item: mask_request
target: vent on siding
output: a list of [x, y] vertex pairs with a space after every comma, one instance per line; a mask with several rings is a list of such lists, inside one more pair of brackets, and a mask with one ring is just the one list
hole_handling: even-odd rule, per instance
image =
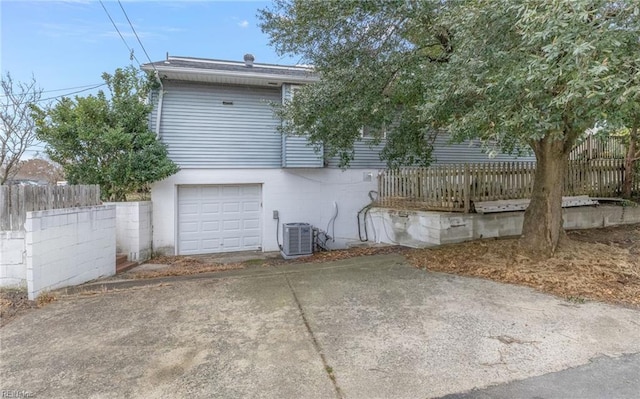
[[313, 240], [313, 230], [311, 225], [307, 223], [288, 223], [283, 225], [283, 232], [284, 236], [283, 243], [283, 251], [286, 256], [308, 255], [312, 254]]

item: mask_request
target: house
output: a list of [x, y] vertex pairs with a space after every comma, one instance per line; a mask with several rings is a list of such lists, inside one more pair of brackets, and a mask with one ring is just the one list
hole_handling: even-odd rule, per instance
[[[282, 223], [308, 223], [326, 232], [332, 238], [327, 244], [332, 248], [342, 248], [358, 240], [357, 212], [371, 202], [369, 193], [376, 190], [378, 170], [385, 167], [378, 154], [383, 146], [371, 147], [365, 137], [355, 145], [355, 158], [347, 170], [340, 170], [337, 159], [325, 159], [321, 148], [316, 151], [304, 137], [284, 137], [276, 130], [280, 122], [274, 115], [272, 106], [290, 99], [296, 86], [313, 83], [317, 78], [309, 67], [275, 65], [255, 63], [252, 55], [246, 55], [243, 62], [171, 56], [165, 60], [143, 65], [143, 70], [157, 73], [163, 86], [154, 100], [155, 104], [150, 121], [151, 127], [168, 147], [169, 156], [182, 168], [178, 173], [152, 186], [153, 216], [153, 244], [156, 251], [169, 254], [193, 254], [250, 250], [277, 251], [282, 240]], [[479, 147], [471, 145], [446, 146], [446, 138], [438, 138], [436, 154], [439, 162], [474, 161], [489, 160]]]

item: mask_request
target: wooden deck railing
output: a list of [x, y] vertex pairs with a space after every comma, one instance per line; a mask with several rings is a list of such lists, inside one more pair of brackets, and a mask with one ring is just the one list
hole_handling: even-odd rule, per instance
[[570, 154], [569, 160], [580, 160], [605, 159], [624, 159], [626, 154], [627, 148], [622, 137], [613, 136], [605, 137], [600, 137], [589, 135], [576, 145]]
[[[434, 210], [471, 212], [473, 202], [530, 198], [535, 171], [535, 162], [501, 162], [497, 163], [437, 165], [427, 168], [408, 168], [382, 171], [378, 178], [378, 204], [385, 206], [395, 206], [399, 205]], [[624, 173], [624, 159], [599, 159], [588, 161], [570, 161], [563, 184], [563, 195], [568, 196], [588, 195], [598, 197], [614, 197], [620, 194]], [[640, 182], [636, 181], [634, 186], [640, 191]]]
[[96, 185], [47, 186], [33, 186], [1, 185], [0, 190], [0, 230], [23, 230], [27, 212], [54, 209], [97, 205], [101, 204], [100, 197], [100, 187]]

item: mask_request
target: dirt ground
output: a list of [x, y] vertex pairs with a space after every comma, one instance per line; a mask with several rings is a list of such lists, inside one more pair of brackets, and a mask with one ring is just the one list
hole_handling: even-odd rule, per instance
[[[156, 271], [144, 271], [131, 274], [129, 278], [148, 278], [185, 275], [245, 268], [249, 266], [266, 266], [288, 263], [316, 263], [340, 260], [358, 256], [392, 253], [402, 253], [413, 266], [427, 270], [484, 278], [506, 283], [523, 285], [576, 302], [593, 300], [640, 307], [640, 224], [597, 229], [569, 231], [567, 235], [569, 239], [552, 259], [541, 261], [530, 259], [522, 255], [516, 239], [482, 240], [428, 249], [411, 249], [400, 247], [367, 247], [316, 253], [312, 256], [288, 261], [281, 259], [251, 260], [242, 263], [226, 264], [210, 263], [196, 257], [173, 256], [154, 258], [153, 263], [170, 264], [169, 268]], [[29, 301], [25, 290], [0, 289], [0, 327], [22, 311], [42, 306], [55, 299], [49, 295], [36, 301]]]

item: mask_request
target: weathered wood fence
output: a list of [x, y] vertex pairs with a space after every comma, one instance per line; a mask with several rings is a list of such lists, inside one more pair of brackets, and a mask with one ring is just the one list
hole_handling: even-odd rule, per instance
[[611, 136], [607, 137], [600, 137], [589, 135], [583, 141], [576, 145], [570, 154], [570, 160], [581, 160], [604, 159], [624, 159], [626, 154], [627, 148], [622, 137]]
[[23, 230], [27, 212], [44, 210], [97, 205], [101, 204], [100, 197], [100, 189], [98, 185], [45, 186], [33, 186], [1, 185], [0, 190], [0, 230]]
[[[378, 203], [383, 206], [400, 206], [434, 210], [471, 212], [473, 202], [531, 198], [535, 167], [535, 162], [501, 162], [497, 163], [437, 165], [427, 168], [407, 168], [382, 171], [378, 177]], [[624, 159], [599, 159], [588, 161], [570, 161], [563, 184], [563, 195], [568, 196], [588, 195], [598, 197], [612, 197], [619, 196], [624, 175]], [[635, 181], [635, 189], [640, 191], [640, 181]]]

